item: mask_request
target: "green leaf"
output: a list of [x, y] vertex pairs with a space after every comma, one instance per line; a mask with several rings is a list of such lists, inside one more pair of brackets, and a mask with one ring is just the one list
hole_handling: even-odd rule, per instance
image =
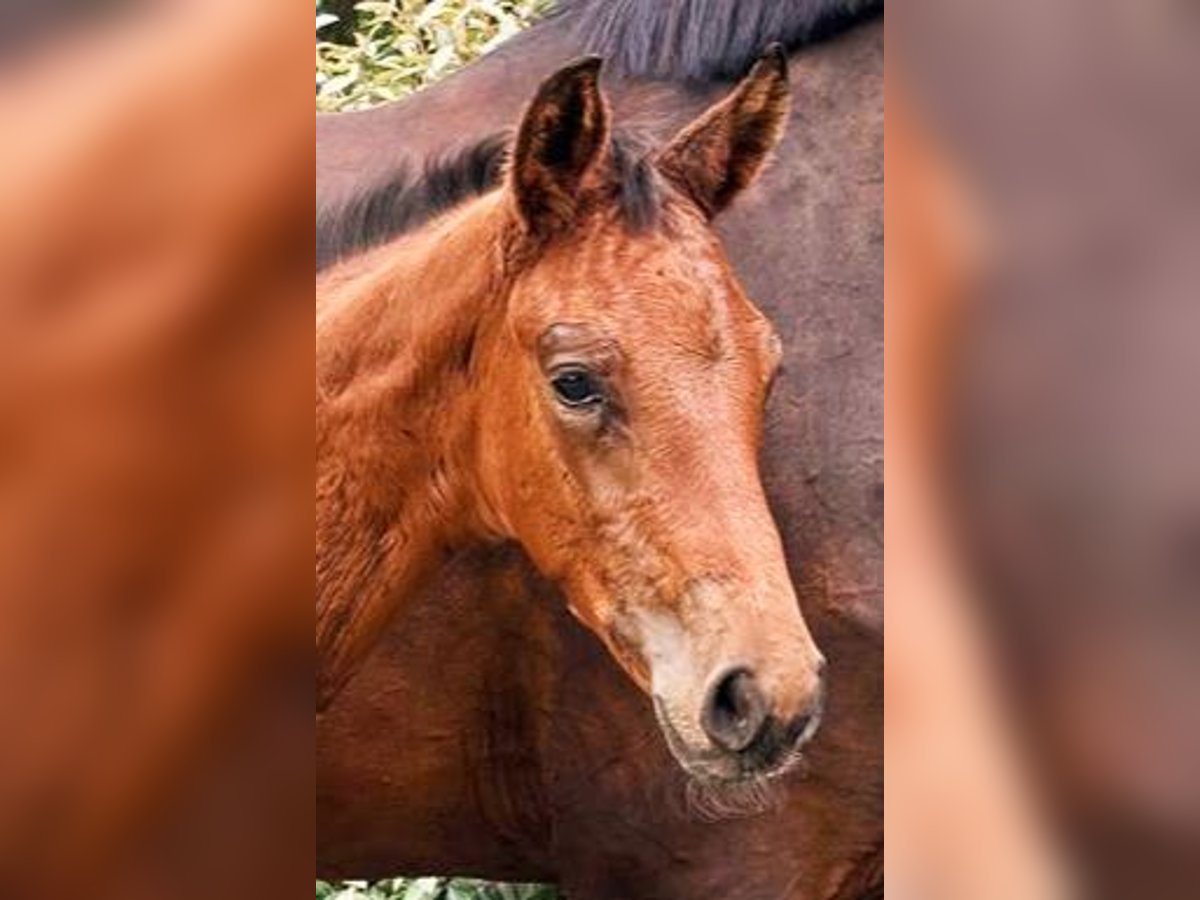
[[420, 878], [409, 882], [403, 892], [395, 895], [400, 900], [438, 900], [443, 894], [443, 880], [439, 878]]

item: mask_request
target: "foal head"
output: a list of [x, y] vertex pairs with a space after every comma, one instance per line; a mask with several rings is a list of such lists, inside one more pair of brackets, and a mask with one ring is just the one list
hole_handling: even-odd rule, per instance
[[561, 586], [573, 614], [599, 636], [631, 678], [650, 694], [671, 749], [683, 766], [701, 779], [732, 780], [780, 772], [817, 728], [821, 709], [823, 660], [801, 616], [757, 470], [764, 404], [780, 355], [779, 338], [740, 288], [709, 222], [754, 178], [783, 130], [788, 94], [784, 57], [771, 52], [725, 100], [705, 112], [669, 143], [634, 163], [610, 136], [608, 109], [597, 85], [598, 59], [574, 63], [542, 84], [519, 129], [505, 191], [512, 222], [506, 250], [511, 270], [506, 302], [479, 335], [473, 364], [477, 385], [477, 489], [491, 530], [520, 542], [539, 570]]

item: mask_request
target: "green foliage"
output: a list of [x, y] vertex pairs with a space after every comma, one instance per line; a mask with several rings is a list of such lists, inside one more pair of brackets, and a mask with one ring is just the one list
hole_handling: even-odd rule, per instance
[[396, 878], [369, 884], [363, 881], [351, 881], [334, 884], [318, 881], [316, 885], [316, 900], [557, 900], [558, 894], [550, 887], [539, 885], [496, 884], [468, 879], [423, 878], [417, 879]]
[[550, 0], [361, 0], [353, 5], [353, 22], [347, 22], [336, 12], [334, 0], [316, 0], [316, 102], [319, 112], [359, 109], [395, 100], [452, 72], [522, 29], [551, 6]]

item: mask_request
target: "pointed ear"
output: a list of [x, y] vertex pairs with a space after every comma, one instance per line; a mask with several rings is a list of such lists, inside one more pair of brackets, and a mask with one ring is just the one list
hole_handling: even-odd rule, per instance
[[525, 113], [515, 142], [510, 177], [518, 213], [532, 234], [544, 235], [571, 223], [576, 213], [585, 182], [607, 152], [610, 116], [597, 82], [602, 61], [599, 57], [588, 57], [564, 67], [543, 82]]
[[725, 99], [713, 106], [681, 131], [657, 154], [656, 163], [661, 173], [692, 198], [710, 218], [725, 208], [739, 192], [752, 182], [781, 137], [789, 109], [789, 90], [786, 56], [780, 45], [773, 45], [755, 64], [750, 72]]

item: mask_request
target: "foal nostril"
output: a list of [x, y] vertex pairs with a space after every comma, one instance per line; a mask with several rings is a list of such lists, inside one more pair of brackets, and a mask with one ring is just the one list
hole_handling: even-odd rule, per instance
[[800, 747], [809, 741], [816, 733], [821, 721], [824, 709], [824, 683], [822, 682], [817, 694], [808, 709], [797, 717], [787, 726], [785, 738], [786, 743], [793, 746]]
[[767, 709], [765, 701], [752, 673], [745, 669], [735, 669], [718, 678], [710, 689], [702, 715], [702, 725], [709, 738], [717, 745], [730, 752], [739, 752], [752, 744], [762, 729], [767, 719]]

